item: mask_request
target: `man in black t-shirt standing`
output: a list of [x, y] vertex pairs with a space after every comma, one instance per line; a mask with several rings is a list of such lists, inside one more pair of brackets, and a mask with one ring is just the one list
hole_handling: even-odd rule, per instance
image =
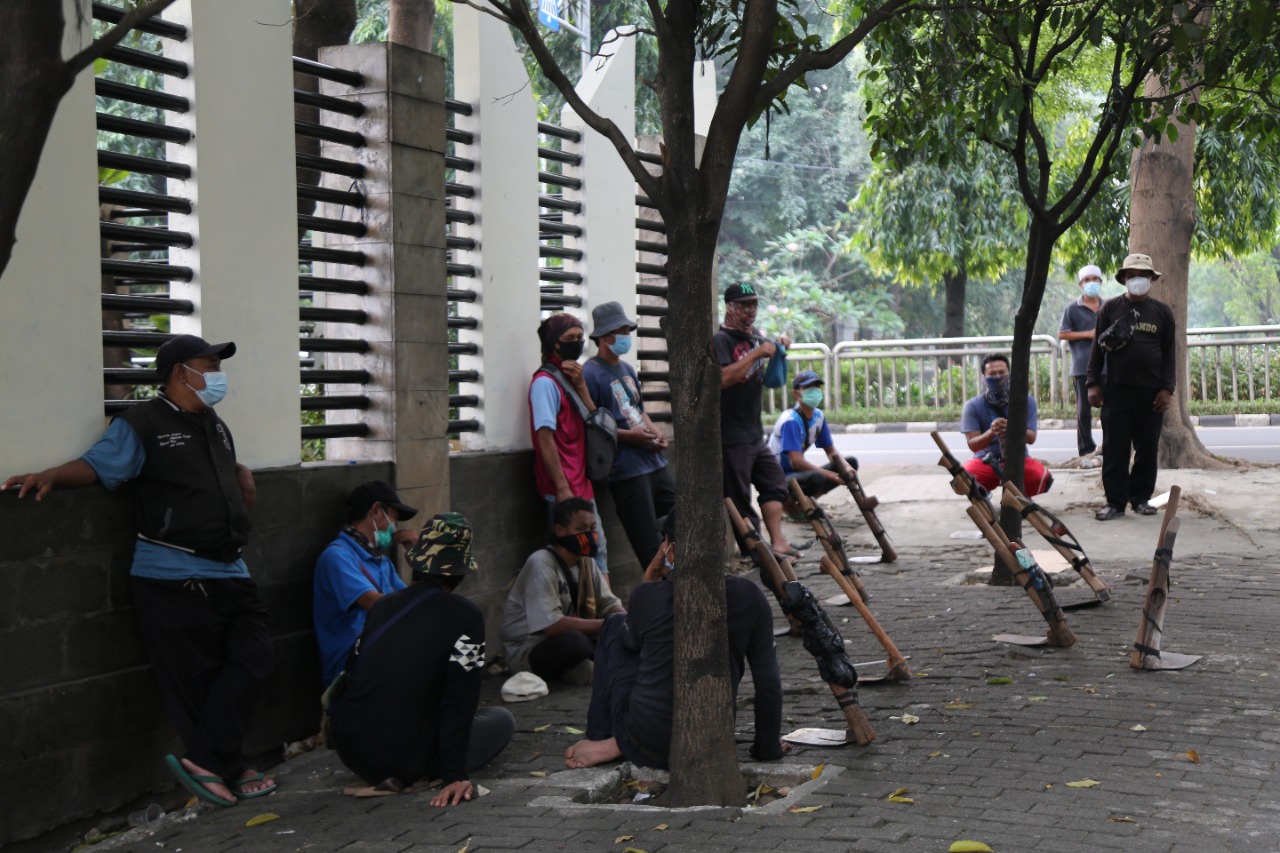
[[[1107, 504], [1094, 515], [1102, 522], [1123, 516], [1127, 504], [1139, 515], [1154, 515], [1157, 510], [1148, 503], [1154, 491], [1157, 472], [1157, 450], [1164, 414], [1169, 409], [1176, 384], [1175, 318], [1169, 306], [1148, 296], [1152, 282], [1160, 277], [1147, 254], [1129, 254], [1115, 278], [1126, 287], [1127, 293], [1103, 303], [1097, 317], [1097, 335], [1093, 340], [1087, 373], [1088, 399], [1091, 406], [1100, 406], [1104, 449], [1102, 475]], [[1132, 447], [1134, 465], [1128, 466]]]
[[755, 486], [764, 523], [775, 553], [781, 556], [794, 556], [795, 552], [787, 542], [781, 528], [783, 504], [788, 495], [785, 477], [777, 459], [765, 442], [761, 419], [763, 378], [767, 363], [780, 346], [787, 347], [791, 340], [783, 334], [776, 343], [763, 337], [753, 326], [760, 298], [749, 284], [733, 284], [726, 289], [724, 322], [713, 338], [715, 356], [722, 369], [721, 390], [721, 437], [725, 496], [732, 499], [740, 515], [758, 524], [758, 517], [749, 504], [751, 487]]

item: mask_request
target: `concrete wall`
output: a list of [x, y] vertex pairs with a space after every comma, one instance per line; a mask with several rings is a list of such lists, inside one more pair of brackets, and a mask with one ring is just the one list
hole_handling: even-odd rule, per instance
[[[67, 821], [124, 805], [143, 792], [171, 790], [175, 785], [160, 758], [181, 747], [164, 714], [137, 632], [128, 575], [134, 537], [132, 499], [128, 486], [114, 494], [92, 487], [53, 491], [41, 504], [0, 493], [0, 538], [7, 544], [0, 558], [0, 727], [5, 734], [0, 751], [0, 845], [40, 833]], [[315, 559], [343, 521], [346, 494], [358, 483], [374, 478], [393, 479], [390, 463], [261, 470], [256, 473], [259, 495], [253, 514], [255, 529], [245, 556], [269, 610], [276, 655], [274, 673], [247, 742], [249, 753], [262, 753], [314, 733], [318, 727], [319, 668], [311, 626], [311, 581]]]

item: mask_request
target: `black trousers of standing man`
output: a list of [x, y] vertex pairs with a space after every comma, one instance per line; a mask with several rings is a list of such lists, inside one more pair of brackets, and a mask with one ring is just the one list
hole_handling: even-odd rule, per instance
[[[1101, 411], [1104, 450], [1102, 472], [1102, 479], [1108, 505], [1123, 511], [1127, 504], [1139, 504], [1148, 501], [1154, 492], [1158, 467], [1157, 451], [1164, 415], [1151, 410], [1159, 389], [1110, 383], [1103, 386], [1103, 403]], [[1131, 447], [1133, 452], [1132, 469], [1129, 464]]]
[[1086, 382], [1087, 378], [1085, 374], [1073, 376], [1077, 406], [1077, 447], [1079, 456], [1085, 456], [1096, 451], [1096, 446], [1092, 434], [1092, 408], [1089, 403]]
[[267, 625], [267, 616], [255, 583], [249, 579], [202, 579], [168, 581], [134, 577], [133, 586], [134, 601], [143, 640], [169, 717], [185, 745], [185, 758], [233, 783], [249, 767], [243, 753], [243, 742], [256, 702], [271, 672], [273, 652]]

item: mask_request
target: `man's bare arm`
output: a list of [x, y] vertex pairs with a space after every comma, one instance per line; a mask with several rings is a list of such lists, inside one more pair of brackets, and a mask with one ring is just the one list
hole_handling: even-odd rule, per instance
[[89, 485], [98, 481], [97, 472], [82, 458], [78, 458], [40, 472], [13, 476], [4, 481], [0, 486], [0, 491], [4, 491], [16, 486], [19, 490], [18, 497], [22, 498], [34, 490], [35, 501], [40, 501], [55, 487]]

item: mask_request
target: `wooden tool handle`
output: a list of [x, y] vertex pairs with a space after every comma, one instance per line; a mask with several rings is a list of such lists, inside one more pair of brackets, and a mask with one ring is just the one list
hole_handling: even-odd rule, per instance
[[[891, 674], [900, 674], [895, 680], [905, 680], [911, 677], [910, 670], [904, 657], [863, 601], [850, 581], [832, 561], [823, 556], [821, 563], [823, 570], [834, 579], [884, 648], [888, 657], [888, 664]], [[905, 678], [900, 676], [905, 673]]]

